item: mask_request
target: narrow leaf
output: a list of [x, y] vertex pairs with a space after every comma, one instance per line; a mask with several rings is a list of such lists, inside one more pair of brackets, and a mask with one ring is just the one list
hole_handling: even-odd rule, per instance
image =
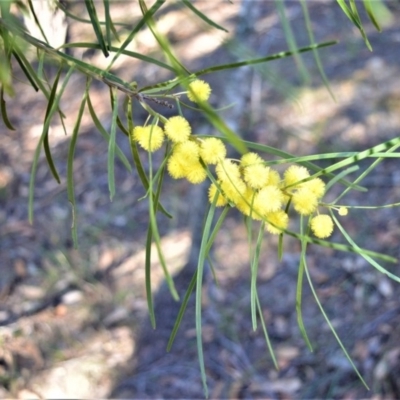
[[117, 91], [115, 88], [113, 89], [110, 88], [110, 94], [112, 105], [112, 117], [111, 122], [110, 137], [108, 149], [108, 183], [110, 195], [110, 200], [112, 201], [115, 194], [115, 172], [114, 174], [115, 161], [116, 134], [117, 121], [118, 113], [118, 102]]
[[171, 349], [177, 333], [179, 329], [181, 322], [185, 312], [192, 293], [196, 285], [197, 279], [197, 270], [196, 270], [189, 284], [184, 297], [180, 308], [171, 333], [167, 346], [168, 353]]
[[313, 49], [317, 49], [326, 47], [334, 45], [338, 43], [337, 41], [330, 41], [318, 44], [306, 46], [307, 47], [298, 48], [295, 52], [291, 51], [280, 52], [269, 56], [227, 64], [218, 65], [210, 67], [197, 71], [193, 73], [196, 77], [218, 71], [233, 69], [240, 67], [277, 60], [283, 58], [292, 56], [296, 53], [302, 53], [312, 51]]
[[45, 120], [44, 122], [42, 135], [44, 136], [43, 140], [43, 144], [46, 157], [49, 167], [54, 177], [58, 183], [60, 183], [60, 179], [56, 168], [52, 158], [51, 153], [49, 142], [49, 132], [50, 124], [52, 116], [51, 112], [56, 96], [58, 84], [62, 69], [62, 65], [60, 65], [59, 69], [53, 84], [48, 101], [47, 107], [45, 115]]
[[219, 25], [210, 19], [195, 7], [194, 6], [189, 0], [181, 0], [184, 4], [200, 18], [205, 22], [211, 26], [220, 30], [222, 30], [226, 32], [228, 32], [228, 30]]
[[[106, 141], [108, 143], [109, 143], [110, 137], [109, 133], [107, 132], [101, 123], [96, 114], [91, 101], [90, 96], [88, 96], [87, 101], [89, 112], [96, 127]], [[117, 144], [116, 143], [115, 152], [117, 156], [129, 172], [132, 172], [132, 168], [128, 160], [125, 155]]]
[[93, 0], [85, 0], [86, 9], [87, 9], [92, 25], [94, 31], [97, 38], [99, 44], [105, 57], [108, 57], [109, 55], [105, 41], [103, 35], [99, 21], [97, 15], [96, 9]]
[[121, 45], [120, 48], [114, 56], [110, 63], [106, 69], [106, 71], [109, 71], [114, 63], [122, 53], [131, 42], [134, 37], [139, 30], [144, 26], [145, 26], [147, 19], [152, 17], [151, 16], [165, 3], [166, 0], [157, 0], [138, 23], [125, 40]]
[[202, 339], [202, 320], [201, 316], [202, 294], [202, 284], [205, 261], [207, 257], [207, 244], [215, 211], [215, 205], [217, 198], [215, 195], [213, 202], [210, 206], [204, 228], [201, 243], [197, 268], [196, 293], [195, 318], [196, 322], [196, 329], [197, 347], [200, 370], [204, 393], [206, 398], [208, 397], [208, 390], [205, 369]]
[[275, 0], [275, 3], [284, 33], [286, 41], [291, 52], [292, 51], [295, 62], [300, 75], [305, 84], [309, 84], [310, 80], [310, 77], [306, 68], [305, 67], [300, 55], [297, 45], [296, 40], [288, 19], [286, 16], [285, 8], [283, 0]]
[[145, 261], [145, 279], [146, 295], [149, 315], [151, 324], [153, 329], [156, 329], [156, 324], [154, 308], [152, 292], [151, 281], [151, 257], [152, 235], [151, 224], [149, 224], [147, 232], [146, 242]]
[[[31, 170], [31, 174], [29, 187], [28, 204], [28, 218], [30, 223], [34, 222], [33, 221], [33, 206], [34, 190], [36, 174], [40, 153], [40, 150], [44, 139], [43, 133], [40, 138], [35, 151]], [[71, 67], [66, 75], [64, 79], [63, 84], [53, 104], [52, 108], [49, 113], [49, 116], [53, 115], [58, 107], [59, 101], [75, 68]], [[44, 133], [48, 128], [48, 126], [44, 126], [43, 131]], [[49, 117], [48, 121], [51, 119]]]
[[72, 207], [72, 224], [71, 229], [74, 246], [76, 248], [78, 247], [77, 226], [77, 216], [76, 211], [75, 192], [74, 187], [73, 166], [75, 150], [80, 126], [84, 110], [86, 105], [86, 101], [88, 94], [90, 83], [90, 79], [88, 79], [83, 97], [78, 113], [77, 120], [76, 120], [71, 139], [68, 153], [67, 170], [67, 187], [68, 199]]
[[15, 130], [15, 129], [8, 117], [7, 113], [6, 102], [4, 98], [4, 93], [3, 86], [1, 86], [0, 93], [0, 107], [2, 118], [6, 127], [11, 130]]
[[[330, 87], [329, 82], [324, 71], [321, 60], [319, 56], [319, 53], [317, 49], [312, 49], [314, 59], [321, 77], [323, 81], [326, 88], [334, 101], [336, 101], [335, 97]], [[301, 0], [300, 2], [302, 8], [308, 34], [309, 38], [311, 44], [316, 44], [314, 36], [311, 22], [309, 14], [306, 0]]]
[[386, 275], [393, 280], [400, 283], [400, 277], [390, 272], [379, 264], [373, 259], [362, 249], [357, 245], [351, 237], [346, 231], [340, 223], [332, 211], [331, 210], [331, 215], [335, 223], [338, 227], [341, 232], [346, 239], [359, 255], [363, 257], [369, 263], [380, 272]]
[[365, 387], [369, 390], [369, 388], [367, 384], [351, 358], [345, 347], [339, 337], [335, 329], [329, 319], [318, 297], [311, 279], [306, 263], [305, 257], [304, 256], [305, 271], [309, 285], [310, 287], [316, 302], [331, 331], [339, 345], [352, 367], [355, 372]]

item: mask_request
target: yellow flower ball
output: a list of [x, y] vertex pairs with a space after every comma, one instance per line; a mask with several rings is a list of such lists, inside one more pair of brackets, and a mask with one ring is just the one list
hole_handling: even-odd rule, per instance
[[338, 212], [340, 216], [344, 216], [348, 215], [348, 208], [343, 206], [341, 206], [338, 211]]
[[207, 174], [204, 168], [200, 162], [198, 162], [190, 165], [185, 168], [186, 170], [186, 176], [185, 176], [188, 181], [193, 184], [199, 184], [203, 182], [206, 178]]
[[254, 189], [260, 189], [265, 186], [269, 183], [269, 172], [270, 168], [265, 166], [262, 164], [254, 164], [248, 166], [244, 168], [243, 175], [243, 179], [248, 185]]
[[283, 229], [287, 229], [289, 222], [289, 218], [287, 213], [286, 213], [282, 210], [278, 210], [278, 211], [267, 213], [265, 217], [266, 217], [267, 223], [265, 227], [265, 229], [269, 232], [273, 234], [281, 234]]
[[310, 176], [309, 172], [308, 171], [305, 167], [296, 165], [292, 165], [285, 171], [284, 176], [284, 182], [286, 186], [290, 186], [292, 188], [298, 182]]
[[247, 186], [246, 185], [240, 178], [235, 178], [235, 179], [223, 181], [223, 180], [220, 181], [220, 185], [225, 195], [229, 200], [235, 204], [243, 200], [244, 194], [245, 196]]
[[224, 143], [220, 139], [216, 138], [206, 138], [201, 142], [200, 149], [200, 156], [205, 164], [216, 164], [222, 160], [226, 157], [226, 149]]
[[245, 154], [241, 157], [240, 164], [241, 167], [246, 167], [252, 165], [262, 164], [263, 162], [263, 160], [257, 153], [251, 152]]
[[255, 191], [251, 188], [247, 186], [243, 192], [243, 196], [240, 196], [235, 204], [238, 210], [243, 214], [247, 216], [253, 215], [252, 216], [252, 218], [256, 219], [260, 219], [262, 218], [257, 218], [257, 214], [254, 211], [254, 198], [256, 194], [256, 191]]
[[219, 207], [225, 206], [227, 204], [227, 200], [225, 197], [214, 183], [212, 183], [209, 188], [208, 192], [208, 196], [210, 203], [213, 203], [216, 193], [218, 192], [217, 198], [216, 201], [216, 206]]
[[187, 164], [197, 163], [199, 160], [200, 154], [200, 150], [199, 146], [196, 142], [188, 140], [188, 141], [181, 143], [175, 145], [173, 149], [173, 154], [180, 158], [182, 162], [182, 163]]
[[188, 93], [187, 93], [189, 100], [196, 103], [206, 101], [209, 99], [211, 93], [211, 89], [210, 85], [206, 82], [202, 80], [195, 80], [189, 84], [188, 89]]
[[309, 181], [303, 183], [301, 186], [310, 189], [315, 195], [318, 199], [322, 198], [325, 193], [325, 189], [326, 185], [320, 178], [316, 178]]
[[217, 162], [216, 171], [215, 169], [218, 179], [224, 182], [228, 182], [231, 180], [235, 180], [240, 179], [240, 171], [238, 165], [237, 165], [230, 160], [229, 159], [225, 159], [218, 163]]
[[314, 217], [311, 221], [311, 229], [316, 237], [321, 238], [321, 239], [328, 238], [332, 234], [334, 226], [332, 219], [329, 215], [322, 215], [322, 214]]
[[263, 218], [267, 213], [276, 211], [280, 209], [282, 205], [284, 198], [282, 191], [276, 186], [266, 186], [259, 191], [256, 195], [254, 201], [254, 208]]
[[295, 192], [292, 196], [292, 201], [295, 209], [299, 214], [304, 215], [309, 215], [313, 213], [316, 209], [318, 205], [318, 199], [312, 191], [307, 188], [301, 188]]
[[167, 169], [172, 178], [177, 179], [184, 178], [186, 175], [186, 169], [179, 156], [172, 154], [168, 160], [167, 167]]
[[275, 169], [270, 168], [269, 173], [268, 185], [278, 186], [280, 183], [281, 179], [278, 171], [274, 170]]
[[165, 133], [170, 140], [176, 143], [184, 142], [188, 140], [191, 134], [191, 128], [189, 123], [186, 119], [181, 116], [173, 116], [167, 120], [164, 126]]
[[133, 129], [132, 136], [135, 141], [137, 141], [140, 146], [147, 151], [153, 152], [159, 149], [162, 145], [164, 138], [164, 131], [159, 126], [153, 125], [144, 127], [142, 126], [137, 126]]

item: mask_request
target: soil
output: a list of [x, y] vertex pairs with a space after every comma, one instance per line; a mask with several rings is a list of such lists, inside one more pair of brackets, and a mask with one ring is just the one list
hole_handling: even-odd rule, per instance
[[[148, 225], [147, 202], [141, 199], [145, 194], [136, 172], [129, 172], [119, 160], [115, 162], [116, 195], [110, 202], [107, 165], [107, 144], [94, 128], [89, 112], [84, 114], [75, 155], [74, 173], [79, 245], [75, 250], [71, 237], [71, 210], [67, 197], [66, 167], [70, 140], [85, 83], [83, 75], [73, 74], [62, 102], [67, 135], [56, 118], [51, 126], [50, 143], [62, 184], [55, 181], [42, 154], [39, 161], [35, 184], [34, 223], [28, 221], [28, 192], [31, 166], [46, 109], [46, 100], [27, 86], [21, 72], [15, 65], [15, 98], [6, 97], [9, 117], [16, 129], [10, 132], [0, 121], [0, 338], [0, 398], [204, 398], [196, 346], [195, 302], [192, 297], [170, 353], [165, 350], [181, 303], [173, 300], [165, 283], [155, 250], [151, 268], [157, 328], [153, 330], [148, 318], [144, 268], [146, 233]], [[266, 235], [261, 252], [258, 279], [259, 299], [279, 368], [275, 369], [260, 325], [253, 331], [250, 310], [250, 260], [246, 230], [240, 215], [231, 210], [214, 244], [213, 261], [217, 282], [210, 273], [204, 277], [202, 310], [204, 357], [210, 398], [341, 398], [400, 399], [400, 303], [400, 285], [357, 255], [310, 244], [306, 257], [313, 286], [335, 330], [370, 389], [362, 384], [324, 319], [308, 283], [303, 284], [302, 305], [304, 324], [314, 351], [309, 350], [298, 326], [296, 310], [296, 289], [301, 248], [295, 238], [285, 238], [282, 258], [277, 257], [278, 238]], [[316, 41], [340, 40], [338, 44], [319, 51], [335, 102], [322, 82], [311, 52], [300, 58], [309, 75], [301, 76], [298, 63], [291, 58], [206, 76], [213, 88], [211, 103], [222, 110], [221, 114], [242, 137], [298, 155], [364, 150], [400, 135], [400, 11], [398, 1], [386, 3], [392, 14], [379, 34], [362, 14], [373, 52], [368, 50], [360, 35], [334, 1], [308, 1], [308, 6]], [[208, 30], [182, 7], [169, 5], [159, 17], [160, 29], [167, 33], [180, 58], [191, 71], [213, 65], [280, 52], [288, 47], [273, 1], [227, 2], [197, 2], [203, 11], [231, 32]], [[202, 215], [204, 190], [165, 177], [162, 203], [175, 217], [171, 220], [161, 215], [159, 222], [164, 254], [182, 299], [195, 267], [190, 246], [199, 242], [195, 214]], [[400, 216], [397, 208], [353, 209], [341, 222], [360, 247], [400, 259]], [[369, 192], [350, 191], [342, 200], [345, 205], [373, 206], [400, 202], [398, 159], [385, 158], [360, 182]], [[161, 81], [169, 76], [156, 68], [127, 58], [115, 64], [114, 71], [125, 80], [137, 80], [140, 85]], [[111, 118], [108, 87], [95, 81], [89, 94], [101, 123], [109, 130]], [[300, 2], [285, 2], [286, 10], [299, 47], [309, 44]], [[138, 9], [116, 1], [111, 10], [122, 23], [138, 17]], [[148, 31], [137, 36], [136, 50], [155, 55], [156, 44]], [[88, 41], [92, 32], [70, 21], [69, 36], [71, 41]], [[196, 132], [210, 133], [207, 121], [196, 112], [185, 112]], [[102, 66], [106, 65], [99, 52], [76, 53]], [[120, 131], [116, 141], [130, 160], [129, 143]], [[350, 177], [358, 176], [377, 159], [367, 159]], [[381, 263], [393, 274], [400, 275], [400, 263]], [[84, 16], [83, 3], [70, 3], [70, 10]], [[344, 188], [337, 184], [327, 197], [334, 199]], [[337, 228], [331, 241], [346, 243]], [[142, 122], [146, 116], [135, 108], [135, 119]], [[155, 156], [154, 164], [161, 162], [162, 154]]]

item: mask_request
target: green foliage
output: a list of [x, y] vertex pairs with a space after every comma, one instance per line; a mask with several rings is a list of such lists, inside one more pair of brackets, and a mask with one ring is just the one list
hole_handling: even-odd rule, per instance
[[[57, 49], [27, 32], [19, 18], [20, 14], [28, 12], [20, 1], [1, 1], [0, 36], [0, 95], [1, 115], [7, 128], [15, 129], [8, 116], [5, 95], [13, 96], [13, 69], [17, 64], [32, 88], [46, 97], [47, 105], [42, 131], [33, 159], [29, 192], [29, 220], [33, 221], [33, 204], [36, 172], [42, 147], [53, 178], [60, 183], [49, 140], [49, 128], [56, 114], [63, 122], [64, 116], [59, 103], [73, 73], [82, 73], [87, 79], [70, 143], [67, 165], [67, 194], [73, 210], [72, 235], [75, 245], [79, 244], [74, 188], [74, 155], [83, 114], [88, 111], [95, 127], [108, 144], [108, 183], [111, 201], [116, 193], [114, 172], [115, 158], [118, 157], [129, 171], [136, 169], [146, 193], [149, 206], [149, 220], [146, 244], [146, 289], [150, 318], [154, 328], [156, 323], [151, 292], [150, 249], [154, 241], [166, 280], [173, 297], [179, 299], [163, 255], [157, 217], [159, 212], [172, 217], [162, 205], [161, 191], [166, 170], [172, 171], [171, 160], [181, 144], [177, 139], [166, 139], [164, 160], [158, 171], [154, 169], [151, 146], [153, 128], [167, 123], [168, 119], [151, 106], [157, 103], [169, 107], [175, 103], [181, 116], [183, 107], [193, 108], [203, 115], [218, 132], [225, 145], [245, 154], [251, 150], [270, 156], [274, 156], [274, 160], [262, 160], [262, 166], [272, 170], [273, 165], [294, 164], [308, 169], [312, 172], [285, 187], [284, 178], [275, 185], [286, 196], [282, 211], [287, 214], [293, 204], [296, 210], [295, 191], [305, 187], [320, 177], [325, 178], [325, 193], [338, 182], [346, 187], [334, 202], [326, 203], [318, 196], [318, 207], [327, 209], [331, 218], [347, 240], [347, 245], [311, 237], [310, 222], [317, 211], [302, 213], [299, 232], [289, 230], [258, 209], [256, 203], [259, 187], [248, 198], [240, 188], [246, 167], [238, 167], [241, 178], [230, 176], [221, 159], [218, 165], [227, 176], [225, 182], [202, 157], [196, 156], [196, 164], [180, 160], [176, 171], [193, 183], [206, 179], [215, 185], [204, 227], [197, 269], [186, 291], [168, 346], [170, 350], [192, 293], [196, 291], [196, 319], [197, 347], [205, 395], [208, 396], [202, 342], [202, 284], [204, 268], [214, 241], [229, 211], [236, 207], [245, 214], [251, 260], [250, 306], [253, 329], [257, 328], [259, 318], [273, 362], [277, 364], [269, 338], [257, 290], [257, 277], [261, 249], [266, 228], [279, 234], [278, 252], [281, 258], [284, 250], [283, 236], [288, 235], [300, 240], [302, 250], [299, 267], [296, 304], [299, 328], [308, 346], [312, 349], [302, 318], [302, 290], [305, 275], [317, 303], [333, 334], [362, 382], [367, 386], [343, 345], [317, 297], [308, 269], [305, 255], [309, 243], [340, 251], [353, 252], [362, 256], [376, 269], [399, 283], [400, 279], [376, 261], [397, 262], [391, 257], [359, 247], [340, 223], [335, 213], [340, 207], [355, 208], [337, 202], [351, 190], [366, 191], [359, 183], [385, 158], [400, 156], [396, 150], [400, 145], [400, 137], [378, 145], [364, 151], [309, 155], [300, 157], [263, 144], [246, 141], [230, 128], [216, 109], [209, 104], [204, 93], [192, 90], [199, 77], [216, 72], [265, 63], [288, 57], [294, 57], [300, 75], [305, 82], [309, 82], [310, 77], [301, 55], [306, 52], [312, 52], [322, 79], [332, 96], [319, 54], [320, 49], [334, 45], [336, 42], [315, 43], [306, 1], [301, 1], [310, 45], [299, 48], [285, 12], [283, 0], [276, 0], [276, 7], [284, 29], [289, 49], [272, 55], [219, 65], [213, 65], [191, 73], [175, 55], [167, 37], [159, 32], [155, 18], [166, 2], [158, 0], [148, 9], [144, 0], [139, 0], [142, 16], [134, 25], [121, 44], [122, 30], [127, 28], [113, 19], [109, 0], [103, 0], [105, 20], [101, 21], [98, 16], [99, 2], [84, 0], [89, 20], [72, 14], [62, 3], [58, 3], [59, 9], [78, 24], [90, 24], [97, 42], [66, 43]], [[126, 82], [112, 72], [112, 67], [121, 55], [138, 59], [173, 74], [173, 78], [141, 88], [134, 82]], [[90, 97], [90, 89], [94, 79], [109, 87], [110, 97], [111, 128], [109, 133], [102, 125]], [[151, 126], [147, 144], [149, 173], [143, 166], [138, 147], [140, 143], [134, 135], [135, 126], [132, 116], [132, 103], [142, 107], [148, 114], [147, 126]], [[164, 61], [126, 49], [145, 26], [149, 28], [159, 46], [159, 54], [163, 56]], [[113, 54], [107, 68], [101, 69], [63, 52], [67, 48], [99, 49], [105, 57]], [[355, 0], [337, 0], [338, 5], [361, 34], [367, 47], [372, 51]], [[190, 1], [182, 0], [181, 4], [212, 29], [226, 30], [197, 9]], [[377, 29], [381, 27], [376, 12], [382, 4], [364, 0], [363, 4], [368, 16]], [[117, 144], [116, 137], [120, 131], [130, 143], [133, 164], [126, 158]], [[373, 159], [371, 166], [354, 180], [349, 179], [349, 174], [356, 171], [361, 160]], [[35, 48], [39, 68], [36, 72], [24, 51], [25, 46]], [[58, 65], [58, 71], [53, 82], [48, 81], [44, 72], [45, 65]], [[200, 150], [206, 136], [190, 135], [188, 143], [194, 143]], [[190, 93], [197, 107], [190, 106], [182, 100], [182, 95]], [[35, 13], [35, 2], [28, 1], [28, 5], [39, 28], [43, 32]], [[340, 159], [324, 169], [314, 162]], [[223, 199], [226, 204], [215, 223], [216, 208]], [[117, 114], [123, 102], [126, 123]], [[258, 224], [258, 238], [253, 238], [253, 224]], [[230, 195], [226, 189], [230, 184], [233, 188]], [[383, 207], [395, 207], [398, 203]], [[228, 160], [234, 166], [236, 161]]]

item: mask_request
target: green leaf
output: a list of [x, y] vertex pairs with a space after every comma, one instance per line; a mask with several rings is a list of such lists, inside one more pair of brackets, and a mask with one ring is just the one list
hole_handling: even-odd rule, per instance
[[[15, 93], [14, 92], [12, 82], [11, 61], [11, 52], [6, 52], [6, 49], [0, 49], [0, 58], [4, 60], [0, 67], [0, 86], [3, 91], [9, 96], [13, 97]], [[5, 47], [7, 47], [6, 42], [8, 41], [6, 33], [0, 30], [0, 38], [2, 38]]]
[[305, 237], [304, 232], [304, 219], [305, 218], [301, 217], [300, 221], [301, 243], [301, 253], [300, 258], [298, 275], [296, 291], [296, 312], [298, 325], [303, 338], [307, 345], [310, 351], [313, 351], [312, 345], [308, 337], [305, 327], [302, 314], [302, 296], [303, 284], [305, 268], [305, 258], [307, 246], [307, 241], [304, 240]]
[[290, 23], [286, 15], [285, 8], [282, 0], [275, 0], [275, 3], [277, 10], [289, 49], [293, 54], [294, 59], [298, 70], [301, 77], [305, 84], [309, 84], [310, 80], [310, 77], [307, 70], [304, 65], [299, 52], [296, 41], [295, 36], [291, 28]]
[[181, 322], [185, 312], [192, 293], [196, 285], [197, 279], [197, 270], [196, 270], [189, 284], [187, 289], [183, 300], [177, 316], [167, 345], [167, 351], [169, 352], [171, 349], [177, 333], [179, 329]]
[[[145, 63], [149, 63], [153, 64], [170, 71], [174, 71], [173, 67], [163, 62], [146, 55], [138, 53], [133, 51], [127, 50], [121, 50], [121, 54], [144, 61]], [[95, 43], [81, 42], [75, 43], [69, 43], [62, 46], [61, 48], [83, 48], [100, 49], [100, 45]], [[119, 47], [110, 46], [108, 51], [117, 52], [120, 50]]]
[[145, 279], [146, 295], [149, 315], [152, 326], [154, 330], [156, 328], [156, 324], [154, 308], [152, 293], [151, 282], [151, 253], [152, 237], [153, 239], [151, 226], [150, 222], [147, 231], [146, 243], [145, 260]]
[[[96, 127], [106, 141], [108, 144], [110, 140], [110, 136], [101, 123], [96, 114], [91, 101], [90, 96], [88, 96], [87, 101], [89, 112]], [[117, 144], [116, 143], [115, 152], [117, 156], [126, 168], [128, 171], [132, 173], [132, 168], [128, 160], [125, 155]]]
[[0, 93], [0, 107], [2, 118], [6, 127], [11, 130], [15, 130], [15, 129], [8, 117], [7, 113], [6, 102], [4, 98], [4, 93], [3, 86], [1, 86]]
[[115, 194], [115, 179], [114, 168], [115, 158], [116, 136], [116, 132], [118, 113], [118, 100], [116, 88], [112, 89], [110, 87], [110, 96], [112, 104], [112, 117], [111, 122], [110, 137], [108, 149], [108, 181], [110, 196], [110, 200], [112, 201]]
[[[334, 101], [336, 101], [335, 97], [330, 87], [329, 82], [324, 71], [321, 60], [319, 56], [319, 53], [317, 49], [312, 50], [315, 62], [317, 66], [318, 70], [326, 88]], [[301, 0], [300, 2], [302, 8], [308, 34], [309, 38], [311, 44], [316, 44], [313, 32], [307, 4], [306, 0]]]
[[230, 208], [229, 206], [225, 206], [216, 223], [211, 234], [207, 243], [206, 250], [205, 249], [206, 254], [210, 254], [209, 253], [217, 235], [222, 225], [222, 224], [226, 217], [228, 212], [229, 212]]
[[269, 337], [265, 321], [258, 294], [257, 294], [256, 298], [258, 314], [260, 319], [265, 339], [267, 346], [273, 362], [276, 369], [279, 369], [279, 366]]
[[[45, 125], [43, 128], [42, 134], [40, 138], [35, 151], [31, 170], [31, 174], [29, 187], [28, 204], [28, 218], [30, 223], [34, 222], [33, 221], [33, 207], [34, 189], [36, 173], [40, 154], [40, 150], [44, 139], [44, 133], [49, 127]], [[48, 124], [51, 118], [49, 118], [53, 115], [57, 108], [61, 97], [75, 68], [71, 67], [65, 77], [60, 91], [54, 101], [51, 109], [49, 113], [49, 117], [46, 122]]]
[[195, 318], [196, 322], [196, 329], [197, 347], [200, 370], [204, 393], [206, 398], [208, 397], [208, 390], [205, 369], [202, 339], [202, 322], [201, 318], [202, 292], [202, 283], [205, 260], [207, 259], [207, 245], [214, 216], [217, 197], [217, 194], [214, 198], [213, 202], [210, 206], [203, 231], [198, 261], [197, 269], [196, 292]]
[[361, 374], [355, 365], [346, 349], [329, 319], [318, 297], [313, 284], [307, 267], [305, 255], [303, 253], [303, 260], [306, 274], [308, 282], [316, 302], [331, 331], [339, 345], [352, 367], [355, 372], [365, 387], [369, 390], [369, 388], [367, 384], [363, 378]]
[[[199, 70], [193, 73], [196, 77], [218, 71], [221, 71], [255, 64], [267, 62], [283, 58], [293, 56], [295, 52], [291, 51], [287, 51], [283, 52], [280, 52], [269, 56], [247, 60], [242, 61], [233, 63], [218, 65]], [[297, 49], [296, 53], [302, 53], [312, 51], [312, 50], [326, 47], [334, 45], [338, 43], [337, 41], [330, 41], [317, 44], [315, 44], [304, 47]]]
[[[374, 171], [378, 164], [382, 162], [384, 158], [380, 157], [371, 164], [354, 182], [354, 183], [358, 183], [359, 182], [367, 176], [370, 172]], [[400, 142], [394, 143], [391, 147], [386, 150], [386, 153], [393, 153], [399, 146], [400, 148]], [[349, 188], [347, 188], [338, 196], [337, 201], [341, 198], [348, 192]], [[376, 152], [373, 150], [371, 155], [376, 155]]]
[[49, 142], [49, 131], [51, 119], [53, 115], [51, 112], [56, 96], [58, 84], [62, 69], [62, 65], [60, 65], [58, 72], [54, 81], [52, 89], [49, 97], [46, 111], [45, 116], [45, 120], [44, 122], [42, 135], [44, 136], [43, 140], [43, 144], [46, 157], [49, 167], [54, 177], [58, 183], [60, 183], [60, 179], [56, 168], [52, 158], [51, 153]]
[[[107, 48], [109, 49], [111, 46], [111, 31], [112, 19], [110, 13], [110, 5], [109, 0], [103, 0], [104, 9], [105, 13], [105, 26], [106, 32]], [[100, 27], [100, 23], [99, 21], [99, 25]]]
[[190, 73], [184, 66], [175, 56], [173, 53], [166, 37], [159, 32], [157, 32], [156, 24], [154, 22], [152, 16], [148, 14], [147, 6], [143, 0], [139, 0], [139, 2], [146, 24], [163, 51], [167, 57], [175, 71], [176, 75], [180, 76], [184, 76]]
[[75, 150], [80, 126], [84, 110], [86, 105], [86, 101], [88, 97], [88, 93], [90, 85], [90, 78], [88, 78], [85, 90], [78, 113], [77, 120], [76, 120], [71, 139], [68, 153], [67, 170], [67, 187], [68, 199], [72, 207], [72, 224], [71, 228], [74, 247], [76, 248], [78, 247], [77, 226], [77, 216], [76, 211], [75, 192], [74, 187], [73, 166]]
[[257, 313], [256, 304], [256, 300], [258, 296], [257, 287], [257, 282], [258, 268], [260, 260], [260, 256], [262, 243], [264, 235], [265, 222], [263, 221], [260, 225], [258, 237], [251, 263], [251, 278], [250, 297], [251, 309], [252, 321], [252, 325], [254, 332], [257, 328], [257, 321], [256, 317]]
[[15, 49], [13, 52], [13, 55], [25, 75], [29, 81], [31, 85], [36, 92], [39, 91], [39, 86], [38, 88], [37, 82], [32, 75], [32, 71], [28, 68], [29, 64], [27, 60], [25, 58], [26, 64], [24, 63], [24, 59], [22, 53]]
[[375, 268], [380, 272], [386, 275], [393, 280], [400, 283], [400, 277], [390, 272], [378, 263], [363, 249], [358, 246], [351, 237], [342, 226], [339, 221], [331, 210], [330, 211], [331, 215], [336, 225], [339, 229], [345, 238], [360, 256], [362, 257]]
[[28, 0], [28, 4], [36, 25], [39, 29], [41, 34], [46, 42], [47, 43], [49, 43], [47, 38], [37, 17], [35, 10], [33, 6], [32, 0]]
[[350, 0], [350, 9], [346, 4], [345, 0], [337, 0], [337, 2], [342, 9], [345, 14], [350, 20], [359, 30], [364, 41], [367, 47], [372, 52], [372, 48], [370, 42], [369, 42], [363, 27], [357, 10], [356, 3], [352, 0]]
[[[149, 214], [152, 232], [154, 240], [158, 254], [159, 260], [163, 270], [166, 282], [170, 290], [171, 294], [175, 300], [179, 300], [179, 296], [177, 292], [173, 281], [169, 273], [162, 250], [161, 245], [161, 241], [158, 229], [156, 217], [156, 208], [153, 195], [148, 196], [149, 200]], [[151, 154], [149, 151], [149, 168], [150, 172], [149, 177], [149, 188], [152, 193], [153, 188], [154, 180], [153, 182], [152, 163]]]
[[145, 14], [142, 19], [138, 22], [134, 29], [133, 29], [125, 40], [121, 45], [118, 51], [114, 56], [110, 63], [106, 69], [106, 71], [109, 71], [114, 63], [122, 53], [131, 42], [134, 37], [141, 28], [146, 25], [146, 23], [147, 19], [151, 18], [158, 9], [164, 4], [166, 0], [157, 0], [152, 6]]
[[[140, 179], [145, 190], [149, 193], [150, 187], [149, 182], [144, 169], [141, 162], [137, 145], [133, 138], [132, 134], [128, 135], [131, 151], [132, 157], [137, 171]], [[161, 212], [169, 218], [172, 218], [172, 215], [165, 210], [161, 203], [158, 203], [157, 208]], [[128, 106], [127, 118], [129, 126], [130, 131], [134, 130], [133, 129], [133, 123], [131, 119], [131, 112], [129, 112], [130, 108]], [[154, 196], [154, 193], [151, 194]]]
[[228, 30], [219, 25], [210, 19], [200, 11], [196, 8], [194, 6], [189, 0], [181, 0], [184, 4], [200, 18], [205, 22], [211, 26], [220, 30], [222, 30], [226, 32], [228, 32]]
[[366, 11], [369, 18], [377, 30], [377, 31], [381, 32], [382, 31], [378, 21], [375, 17], [373, 10], [372, 1], [370, 0], [363, 0], [364, 7]]
[[94, 31], [97, 38], [99, 44], [105, 57], [108, 57], [109, 55], [105, 41], [103, 35], [99, 21], [97, 15], [96, 9], [93, 0], [85, 0], [86, 9], [87, 9], [92, 25]]

